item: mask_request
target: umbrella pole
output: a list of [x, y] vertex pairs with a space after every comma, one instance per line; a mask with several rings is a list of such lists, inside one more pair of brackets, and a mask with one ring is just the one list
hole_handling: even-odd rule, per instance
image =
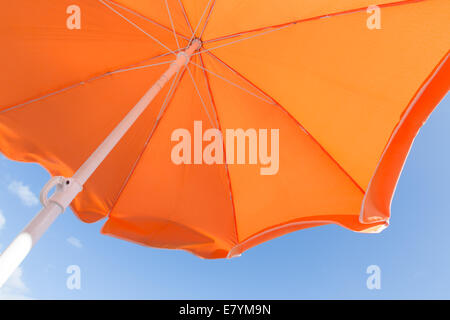
[[[61, 213], [63, 213], [77, 195], [81, 191], [83, 186], [88, 179], [94, 172], [151, 102], [169, 80], [188, 63], [192, 54], [202, 46], [200, 40], [195, 39], [186, 50], [179, 53], [176, 59], [159, 79], [146, 93], [134, 107], [106, 138], [94, 152], [76, 172], [72, 178], [54, 177], [44, 186], [40, 196], [43, 208], [25, 228], [4, 251], [0, 256], [0, 286], [1, 288], [11, 275], [22, 262], [39, 239]], [[56, 186], [54, 194], [49, 198], [47, 198], [48, 192]]]

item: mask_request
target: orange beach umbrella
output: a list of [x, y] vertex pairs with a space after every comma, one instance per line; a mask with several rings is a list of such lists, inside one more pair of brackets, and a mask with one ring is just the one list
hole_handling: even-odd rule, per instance
[[[449, 88], [450, 2], [446, 0], [350, 0], [344, 1], [308, 0], [27, 0], [13, 1], [1, 0], [0, 37], [2, 44], [0, 82], [0, 151], [10, 159], [41, 164], [54, 176], [41, 192], [42, 210], [0, 257], [0, 284], [5, 281], [56, 217], [68, 206], [84, 222], [105, 221], [102, 233], [148, 246], [187, 250], [203, 258], [233, 257], [262, 242], [299, 229], [333, 223], [357, 232], [378, 232], [388, 225], [391, 201], [398, 178], [412, 142], [420, 127]], [[54, 186], [57, 190], [49, 199], [47, 194]]]

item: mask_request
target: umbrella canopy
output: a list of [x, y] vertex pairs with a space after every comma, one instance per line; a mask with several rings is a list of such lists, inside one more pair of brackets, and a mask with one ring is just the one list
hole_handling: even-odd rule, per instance
[[[450, 2], [446, 0], [401, 1], [383, 0], [315, 1], [291, 0], [115, 0], [31, 0], [11, 1], [1, 0], [0, 34], [2, 42], [0, 84], [0, 151], [10, 159], [41, 164], [54, 176], [72, 176], [174, 60], [176, 56], [198, 38], [202, 45], [161, 91], [86, 183], [71, 205], [73, 211], [84, 223], [106, 219], [102, 233], [149, 246], [187, 250], [203, 258], [233, 257], [262, 242], [299, 229], [333, 223], [358, 232], [378, 232], [389, 224], [391, 201], [397, 181], [412, 142], [420, 127], [449, 88], [449, 80]], [[229, 129], [267, 129], [269, 141], [272, 132], [279, 132], [278, 166], [272, 174], [260, 174], [268, 163], [173, 163], [172, 154], [174, 149], [173, 132], [181, 128], [187, 129], [193, 138], [200, 122], [202, 132], [214, 127], [224, 133]], [[381, 14], [381, 28], [369, 28], [366, 21], [375, 13]], [[230, 151], [224, 138], [220, 142], [225, 159]], [[367, 12], [367, 6], [378, 5], [373, 11]], [[275, 152], [274, 143], [269, 143], [269, 150]]]

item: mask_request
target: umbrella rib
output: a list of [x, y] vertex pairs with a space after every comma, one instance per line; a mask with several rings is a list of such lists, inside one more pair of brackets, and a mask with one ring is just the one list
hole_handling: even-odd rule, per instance
[[165, 3], [166, 7], [169, 17], [172, 28], [173, 33], [177, 46], [178, 50], [180, 47], [177, 36], [175, 28], [173, 21], [172, 16], [167, 0], [165, 0]]
[[159, 65], [166, 64], [173, 62], [174, 60], [167, 61], [167, 62], [151, 64], [137, 67], [132, 67], [144, 62], [163, 57], [168, 55], [170, 53], [163, 53], [165, 54], [158, 55], [124, 67], [121, 67], [115, 70], [106, 72], [100, 75], [89, 78], [86, 80], [81, 81], [60, 89], [51, 92], [40, 96], [12, 106], [4, 108], [3, 110], [0, 110], [0, 114], [30, 104], [47, 98], [52, 96], [69, 90], [90, 82], [101, 79], [112, 74], [141, 69]]
[[352, 182], [357, 188], [357, 189], [361, 191], [363, 195], [366, 194], [364, 190], [356, 181], [339, 163], [320, 143], [293, 115], [286, 109], [277, 101], [263, 90], [257, 86], [241, 74], [212, 53], [209, 53], [213, 56], [220, 61], [236, 74], [252, 86], [274, 101], [275, 105], [278, 107], [300, 127], [302, 131], [308, 135], [312, 139], [314, 143], [318, 145], [319, 147], [337, 166]]
[[[237, 221], [236, 211], [232, 185], [231, 178], [226, 157], [225, 158], [225, 169], [227, 174], [228, 184], [230, 195], [230, 199], [232, 206], [232, 210], [234, 221], [236, 240], [239, 244], [239, 238], [238, 234]], [[221, 132], [223, 137], [223, 132], [220, 123], [220, 121], [217, 109], [213, 95], [208, 74], [204, 69], [203, 71], [206, 81], [208, 90], [210, 98], [218, 126], [218, 128]], [[226, 147], [224, 142], [222, 138], [223, 153], [226, 154]], [[200, 54], [200, 61], [202, 66], [205, 67], [202, 56]]]
[[191, 71], [189, 67], [187, 67], [188, 72], [193, 83], [197, 93], [200, 99], [201, 103], [210, 123], [213, 128], [216, 128], [216, 126], [213, 122], [209, 112], [201, 95], [197, 85]]
[[192, 34], [192, 35], [189, 41], [190, 42], [194, 39], [195, 35], [195, 34], [197, 31], [200, 25], [207, 10], [210, 6], [212, 0], [209, 0], [201, 16], [193, 33]]
[[245, 77], [241, 76], [242, 75], [238, 73], [232, 68], [227, 64], [225, 63], [215, 55], [214, 54], [210, 52], [206, 52], [207, 54], [216, 60], [233, 73], [237, 75], [245, 81], [250, 84], [251, 88], [252, 87], [264, 96], [268, 101], [266, 101], [267, 103], [272, 104], [277, 104], [273, 101], [274, 100], [265, 94], [265, 93], [252, 83], [248, 81]]
[[[192, 26], [189, 20], [184, 6], [181, 0], [178, 0], [178, 2], [181, 8], [186, 22], [189, 28], [191, 33], [193, 34], [194, 33], [192, 27]], [[185, 39], [188, 40], [188, 38]]]
[[[180, 71], [178, 71], [170, 87], [167, 95], [166, 96], [162, 106], [157, 116], [156, 121], [153, 128], [152, 129], [150, 138], [153, 134], [155, 129], [162, 117], [166, 109], [169, 102], [172, 98], [173, 94], [179, 83], [180, 78], [178, 78], [179, 72]], [[176, 85], [175, 83], [176, 80]]]
[[124, 16], [119, 12], [106, 3], [105, 1], [109, 1], [107, 0], [97, 0], [104, 5], [113, 12], [119, 16], [127, 22], [156, 42], [170, 52], [176, 56], [176, 52], [171, 49], [159, 40], [147, 32], [142, 28], [132, 21]]
[[218, 74], [191, 61], [190, 62], [190, 63], [203, 70], [209, 73], [236, 87], [257, 98], [265, 102], [270, 104], [275, 105], [275, 103], [257, 95], [254, 93], [233, 82]]
[[167, 61], [165, 62], [146, 65], [143, 66], [131, 67], [144, 62], [147, 61], [166, 56], [170, 53], [166, 53], [164, 54], [155, 56], [151, 58], [146, 59], [134, 64], [111, 71], [106, 72], [100, 75], [92, 77], [86, 80], [81, 81], [65, 87], [40, 96], [12, 106], [0, 110], [0, 114], [8, 112], [13, 110], [45, 99], [58, 94], [75, 88], [90, 82], [101, 79], [112, 74], [121, 73], [129, 71], [137, 70], [150, 67], [155, 66], [172, 63], [174, 60]]
[[289, 24], [283, 26], [274, 28], [272, 29], [266, 30], [260, 33], [254, 34], [250, 36], [242, 38], [223, 44], [210, 48], [199, 51], [195, 53], [194, 54], [194, 55], [203, 53], [208, 52], [212, 50], [227, 46], [246, 40], [257, 37], [283, 29], [284, 29], [294, 24]]
[[203, 27], [200, 35], [199, 38], [202, 38], [203, 35], [208, 23], [212, 13], [214, 7], [216, 2], [216, 0], [214, 0], [214, 1], [211, 6], [207, 17], [205, 23]]
[[184, 74], [184, 70], [180, 77], [180, 71], [178, 71], [173, 80], [166, 95], [162, 105], [160, 109], [155, 122], [146, 140], [143, 147], [138, 156], [134, 162], [132, 167], [129, 173], [123, 183], [118, 193], [115, 201], [107, 215], [109, 217], [118, 203], [124, 191], [142, 158], [145, 151], [158, 126], [163, 115], [164, 115], [168, 105], [171, 101], [180, 82]]
[[[170, 28], [162, 24], [135, 11], [131, 9], [112, 0], [104, 0], [132, 14], [149, 22], [167, 31], [172, 31]], [[186, 36], [178, 32], [177, 31], [177, 35], [182, 38], [186, 40], [190, 39]]]
[[[355, 13], [368, 10], [367, 7], [360, 8], [343, 11], [307, 18], [295, 20], [280, 24], [251, 29], [227, 35], [222, 36], [208, 40], [206, 40], [202, 43], [206, 44], [240, 36], [246, 34], [259, 31], [263, 31], [269, 29], [276, 28], [277, 31], [279, 27], [291, 26], [300, 23], [305, 22], [328, 18], [349, 14]], [[393, 2], [382, 4], [376, 5], [381, 8], [384, 7], [389, 7], [403, 5], [420, 2], [428, 0], [406, 0], [398, 2]]]
[[[218, 121], [218, 116], [216, 111], [215, 104], [212, 94], [212, 90], [210, 86], [209, 79], [205, 70], [202, 70], [203, 73], [205, 77], [205, 83], [208, 90], [208, 95], [212, 109], [211, 107], [215, 120], [216, 118], [216, 122], [218, 129], [220, 126], [220, 125]], [[204, 67], [202, 56], [200, 54], [199, 58], [202, 66]]]
[[171, 63], [175, 61], [176, 60], [172, 60], [168, 61], [152, 64], [140, 66], [128, 68], [120, 69], [115, 71], [109, 72], [109, 75], [119, 73], [142, 69], [154, 66], [157, 66]]

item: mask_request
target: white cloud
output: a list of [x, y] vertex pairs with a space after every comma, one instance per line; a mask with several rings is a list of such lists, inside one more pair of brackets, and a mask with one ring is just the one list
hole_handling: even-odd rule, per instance
[[48, 264], [44, 269], [45, 272], [47, 273], [55, 269], [56, 267], [53, 265], [52, 264]]
[[29, 186], [23, 184], [22, 182], [18, 181], [14, 181], [9, 184], [8, 189], [8, 190], [14, 194], [19, 197], [23, 204], [29, 207], [36, 205], [40, 202], [39, 201], [35, 194], [30, 190]]
[[74, 247], [78, 248], [82, 248], [83, 246], [80, 240], [72, 236], [68, 238], [67, 237], [67, 242], [74, 246]]
[[23, 274], [23, 271], [21, 267], [18, 267], [9, 279], [1, 289], [0, 287], [0, 300], [28, 300], [33, 299], [27, 295], [30, 291], [28, 287], [25, 284], [22, 278]]
[[4, 216], [2, 211], [0, 209], [0, 230], [2, 230], [6, 222], [6, 220]]

